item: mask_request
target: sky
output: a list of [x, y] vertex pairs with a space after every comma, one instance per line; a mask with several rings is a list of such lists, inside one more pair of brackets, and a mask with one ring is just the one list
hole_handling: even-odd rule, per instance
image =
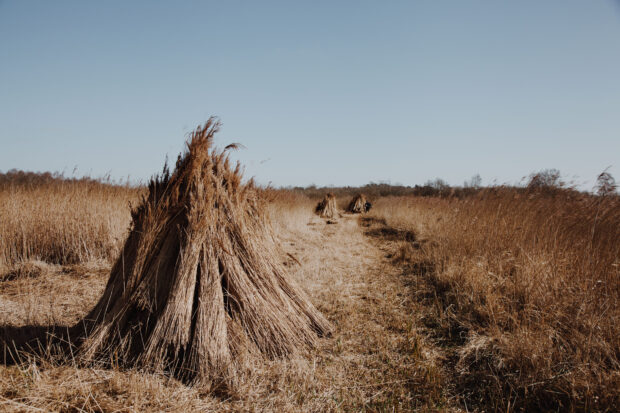
[[566, 179], [590, 190], [597, 175], [606, 169], [620, 179], [620, 2], [611, 0], [441, 1], [212, 1], [0, 1], [0, 170], [56, 171], [71, 175], [144, 181], [162, 168], [166, 155], [174, 161], [190, 132], [214, 114], [224, 124], [215, 142], [220, 146], [239, 141], [246, 147], [233, 155], [259, 183], [277, 186], [336, 185], [363, 185], [372, 181], [414, 185], [439, 177], [456, 186], [478, 173], [485, 184], [518, 182], [533, 171], [558, 168]]

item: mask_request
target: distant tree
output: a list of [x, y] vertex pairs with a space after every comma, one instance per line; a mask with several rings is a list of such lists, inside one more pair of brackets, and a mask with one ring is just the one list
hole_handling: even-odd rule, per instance
[[444, 190], [449, 188], [449, 184], [447, 182], [440, 178], [436, 178], [436, 179], [432, 181], [430, 180], [425, 183], [425, 186], [428, 186], [434, 189], [440, 190]]
[[482, 179], [479, 174], [475, 174], [477, 175], [472, 176], [469, 181], [465, 181], [464, 183], [464, 187], [467, 188], [476, 188], [474, 189], [480, 188], [480, 187], [482, 183]]
[[616, 193], [617, 185], [615, 180], [611, 174], [606, 170], [601, 173], [597, 178], [597, 182], [595, 187], [596, 191], [599, 196], [605, 196], [612, 195]]
[[559, 188], [563, 186], [563, 183], [560, 179], [560, 171], [556, 169], [548, 169], [535, 173], [531, 174], [528, 181], [527, 188], [532, 189], [540, 189]]

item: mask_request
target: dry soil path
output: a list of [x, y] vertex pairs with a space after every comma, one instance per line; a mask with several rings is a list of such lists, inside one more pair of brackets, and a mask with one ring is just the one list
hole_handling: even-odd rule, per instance
[[441, 375], [437, 365], [437, 356], [433, 349], [424, 339], [414, 320], [418, 304], [413, 301], [412, 287], [402, 269], [391, 260], [389, 240], [373, 237], [373, 222], [365, 223], [357, 215], [346, 215], [338, 219], [338, 224], [329, 224], [317, 217], [310, 218], [306, 230], [292, 231], [282, 237], [285, 251], [294, 256], [300, 266], [291, 259], [287, 264], [293, 269], [299, 281], [311, 296], [312, 300], [334, 325], [334, 333], [315, 354], [313, 375], [318, 405], [306, 407], [322, 407], [317, 410], [372, 411], [406, 411], [436, 407], [445, 402], [440, 383]]

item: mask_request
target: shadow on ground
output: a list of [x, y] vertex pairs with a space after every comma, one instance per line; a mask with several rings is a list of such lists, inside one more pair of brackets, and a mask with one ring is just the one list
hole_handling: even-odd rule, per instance
[[58, 351], [65, 353], [72, 347], [72, 328], [65, 326], [47, 326], [27, 325], [25, 326], [0, 326], [0, 363], [7, 365], [18, 364], [29, 358], [47, 356]]
[[367, 228], [364, 233], [368, 236], [382, 239], [388, 241], [399, 241], [414, 242], [417, 240], [416, 235], [413, 231], [403, 230], [398, 229], [388, 226], [386, 220], [373, 217], [360, 217], [360, 226]]

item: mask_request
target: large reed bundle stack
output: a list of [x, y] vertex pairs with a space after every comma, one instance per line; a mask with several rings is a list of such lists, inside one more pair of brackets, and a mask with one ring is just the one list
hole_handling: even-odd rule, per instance
[[269, 224], [266, 220], [260, 190], [251, 183], [243, 184], [239, 164], [232, 168], [225, 150], [220, 152], [212, 149], [213, 137], [220, 124], [212, 118], [190, 136], [185, 153], [177, 161], [175, 170], [171, 173], [166, 169], [150, 182], [149, 193], [132, 213], [132, 229], [121, 253], [113, 268], [103, 296], [95, 307], [76, 328], [86, 332], [86, 337], [79, 349], [83, 360], [106, 360], [151, 370], [166, 370], [187, 381], [200, 381], [229, 376], [239, 362], [239, 354], [249, 349], [270, 357], [281, 357], [307, 346], [314, 345], [318, 336], [328, 333], [329, 324], [304, 295], [289, 279], [279, 259]]

